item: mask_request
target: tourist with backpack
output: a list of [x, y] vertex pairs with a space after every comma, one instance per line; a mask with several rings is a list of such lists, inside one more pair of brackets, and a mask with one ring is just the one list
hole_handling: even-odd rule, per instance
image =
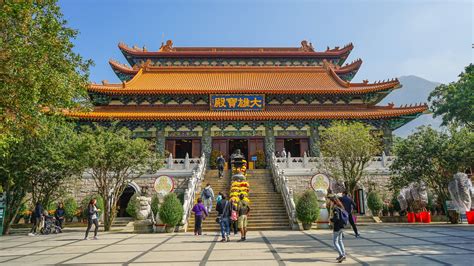
[[354, 220], [354, 216], [352, 214], [353, 210], [357, 207], [352, 198], [349, 196], [347, 191], [344, 191], [343, 194], [343, 198], [342, 196], [341, 201], [343, 205], [349, 216], [349, 223], [350, 223], [355, 234], [355, 237], [360, 237], [360, 235], [358, 232], [358, 230]]
[[203, 199], [203, 202], [205, 207], [208, 214], [210, 214], [212, 209], [212, 203], [214, 198], [214, 194], [213, 189], [212, 189], [210, 184], [208, 183], [201, 193], [201, 199]]
[[238, 213], [239, 215], [238, 222], [241, 233], [241, 240], [239, 241], [246, 241], [247, 228], [248, 224], [248, 217], [250, 210], [250, 208], [248, 204], [249, 203], [244, 200], [244, 195], [240, 193], [239, 198], [240, 200], [238, 206]]
[[340, 200], [334, 195], [330, 197], [332, 204], [332, 217], [330, 220], [333, 224], [333, 243], [335, 248], [340, 255], [335, 259], [340, 263], [346, 259], [345, 249], [343, 242], [343, 229], [348, 223], [349, 216]]

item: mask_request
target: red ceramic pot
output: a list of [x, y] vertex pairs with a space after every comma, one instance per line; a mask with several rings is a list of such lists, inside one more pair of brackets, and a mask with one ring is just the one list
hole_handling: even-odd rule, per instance
[[422, 220], [421, 217], [421, 213], [416, 213], [414, 214], [415, 218], [415, 222], [420, 222], [421, 224]]
[[421, 218], [423, 223], [431, 223], [431, 213], [428, 211], [423, 211], [425, 212], [421, 212]]
[[466, 211], [466, 215], [468, 223], [469, 224], [474, 224], [474, 211]]

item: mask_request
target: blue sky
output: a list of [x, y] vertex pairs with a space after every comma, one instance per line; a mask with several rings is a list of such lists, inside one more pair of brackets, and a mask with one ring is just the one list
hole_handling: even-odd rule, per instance
[[372, 81], [407, 75], [416, 75], [432, 81], [443, 82], [454, 81], [466, 65], [472, 62], [473, 52], [471, 46], [474, 36], [472, 19], [473, 5], [471, 1], [387, 1], [381, 0], [361, 1], [173, 1], [130, 0], [126, 1], [60, 0], [59, 4], [70, 26], [81, 31], [75, 42], [77, 52], [96, 63], [91, 69], [91, 81], [99, 82], [104, 79], [114, 82], [119, 81], [107, 63], [110, 58], [116, 59], [123, 63], [127, 62], [117, 47], [118, 42], [122, 41], [129, 45], [146, 46], [148, 50], [157, 50], [163, 40], [172, 39], [176, 46], [298, 46], [303, 38], [311, 41], [317, 50], [325, 50], [327, 46], [342, 46], [352, 41], [356, 45], [347, 62], [360, 58], [365, 61], [354, 81], [366, 79]]

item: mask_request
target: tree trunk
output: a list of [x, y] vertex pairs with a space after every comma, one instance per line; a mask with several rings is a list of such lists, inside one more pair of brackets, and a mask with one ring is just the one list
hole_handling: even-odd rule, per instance
[[111, 228], [111, 214], [110, 205], [110, 201], [108, 196], [104, 197], [104, 209], [105, 207], [104, 214], [104, 231], [109, 231]]

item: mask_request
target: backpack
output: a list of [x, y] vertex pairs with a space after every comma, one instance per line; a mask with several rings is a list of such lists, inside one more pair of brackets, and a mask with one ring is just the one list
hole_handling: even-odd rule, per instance
[[211, 198], [212, 196], [210, 189], [206, 188], [203, 190], [203, 192], [204, 198], [207, 199]]
[[340, 211], [341, 215], [341, 219], [343, 222], [343, 224], [344, 226], [349, 224], [349, 215], [347, 211], [341, 209]]

